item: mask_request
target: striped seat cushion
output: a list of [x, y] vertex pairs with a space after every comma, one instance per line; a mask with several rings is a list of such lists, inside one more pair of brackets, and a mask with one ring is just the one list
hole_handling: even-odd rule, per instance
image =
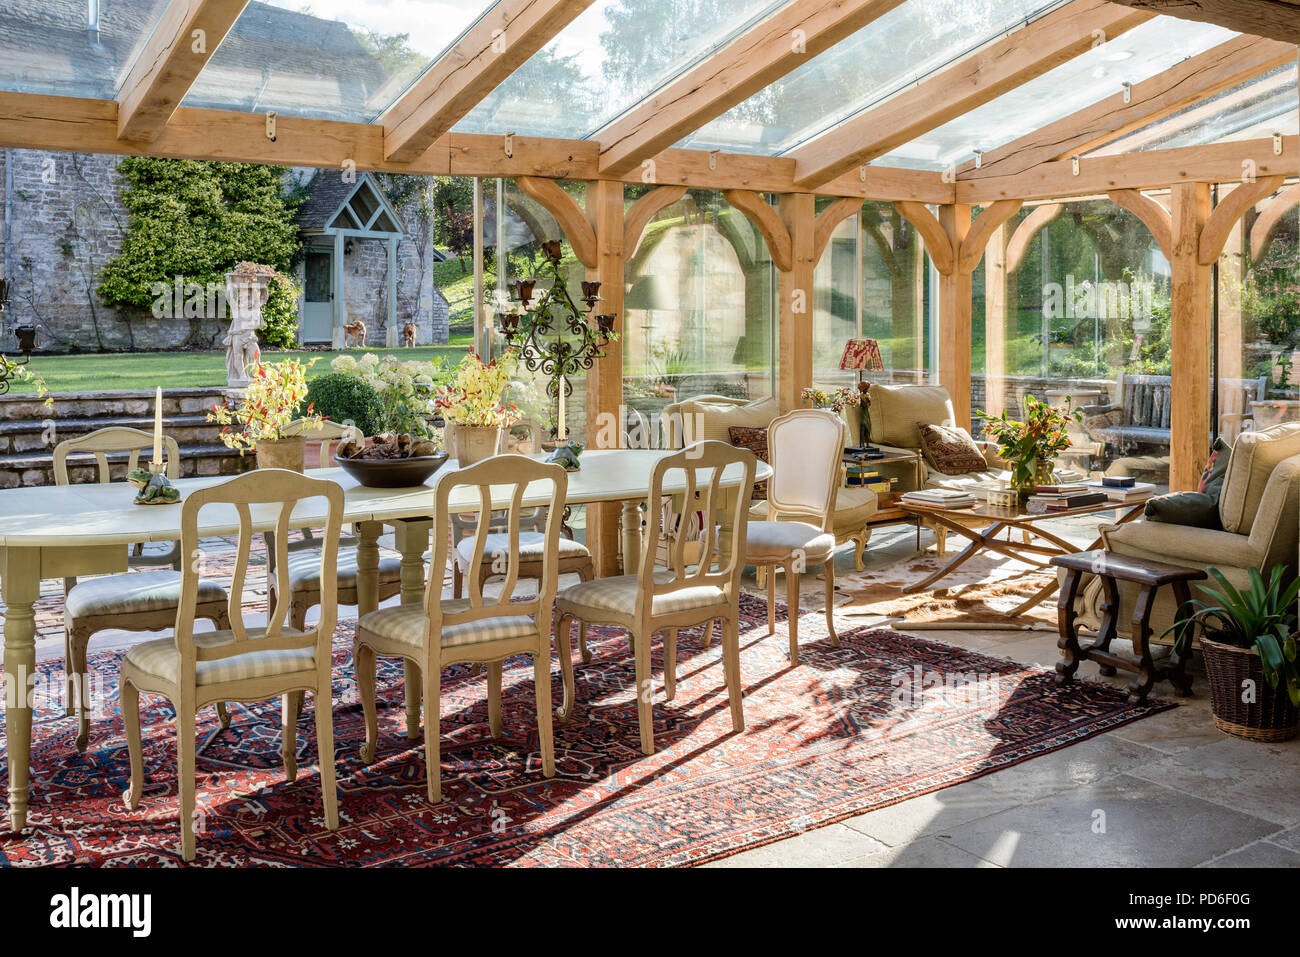
[[[200, 686], [279, 675], [289, 675], [313, 670], [315, 666], [315, 647], [267, 651], [252, 651], [217, 660], [196, 662], [196, 684]], [[173, 637], [166, 637], [134, 645], [127, 651], [126, 660], [139, 671], [176, 684], [179, 656]], [[194, 644], [201, 648], [213, 648], [234, 643], [234, 636], [229, 630], [194, 634]], [[265, 628], [249, 628], [249, 648], [255, 648], [257, 639], [265, 636]], [[303, 634], [288, 627], [282, 629], [282, 636]]]
[[[518, 554], [524, 561], [541, 559], [546, 538], [542, 533], [520, 531]], [[487, 536], [482, 560], [490, 565], [494, 560], [494, 556], [507, 554], [509, 545], [509, 535], [504, 533], [492, 533]], [[584, 545], [560, 535], [558, 546], [558, 554], [561, 559], [586, 557], [590, 554]], [[456, 546], [456, 561], [462, 571], [468, 570], [474, 552], [476, 537], [471, 536], [461, 540]]]
[[[423, 648], [423, 637], [426, 619], [423, 603], [404, 605], [377, 610], [361, 617], [357, 629], [394, 643], [416, 650]], [[443, 627], [441, 646], [447, 648], [537, 635], [537, 624], [527, 615], [503, 615]], [[448, 615], [467, 610], [470, 606], [469, 599], [442, 599], [442, 611]]]
[[[179, 604], [181, 589], [181, 573], [169, 569], [87, 579], [77, 584], [68, 592], [65, 605], [65, 615], [70, 619], [109, 615], [122, 615], [175, 610]], [[212, 581], [200, 579], [197, 590], [198, 604], [227, 600], [227, 594], [224, 588]]]
[[[557, 598], [557, 606], [564, 613], [586, 618], [612, 613], [621, 616], [629, 616], [635, 613], [635, 605], [638, 589], [638, 576], [626, 575], [583, 582], [565, 589]], [[681, 589], [654, 597], [651, 616], [663, 616], [694, 609], [726, 604], [726, 595], [720, 587], [709, 585], [699, 585]], [[673, 580], [673, 574], [666, 569], [655, 570], [654, 578], [657, 583], [664, 584]]]
[[[314, 548], [289, 552], [288, 568], [291, 593], [320, 590], [320, 552]], [[355, 547], [339, 548], [336, 574], [337, 588], [341, 591], [356, 591], [358, 576]], [[389, 557], [380, 557], [378, 568], [378, 583], [383, 584], [400, 584], [400, 559]]]
[[782, 562], [792, 559], [797, 552], [802, 552], [805, 561], [811, 563], [826, 562], [834, 552], [835, 541], [832, 535], [809, 523], [793, 521], [750, 521], [747, 527], [746, 560], [751, 563]]

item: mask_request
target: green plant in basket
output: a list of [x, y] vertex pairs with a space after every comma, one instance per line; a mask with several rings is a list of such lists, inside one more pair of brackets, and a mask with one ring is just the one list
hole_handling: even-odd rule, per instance
[[1300, 578], [1287, 582], [1286, 566], [1277, 563], [1270, 571], [1266, 580], [1255, 567], [1249, 570], [1250, 588], [1239, 590], [1215, 567], [1206, 569], [1215, 583], [1197, 586], [1207, 600], [1193, 599], [1180, 611], [1178, 621], [1164, 634], [1175, 633], [1175, 650], [1181, 656], [1186, 654], [1198, 626], [1210, 641], [1256, 652], [1269, 688], [1284, 687], [1292, 704], [1300, 707], [1300, 665], [1298, 661], [1296, 600], [1300, 593]]
[[1035, 485], [1041, 462], [1048, 467], [1058, 455], [1072, 444], [1067, 430], [1071, 422], [1082, 422], [1082, 411], [1070, 408], [1069, 398], [1065, 408], [1057, 408], [1026, 393], [1024, 399], [1025, 421], [1012, 420], [1005, 410], [996, 417], [980, 410], [977, 415], [983, 421], [986, 435], [992, 437], [998, 446], [999, 456], [1011, 465], [1010, 485], [1016, 488], [1026, 488]]

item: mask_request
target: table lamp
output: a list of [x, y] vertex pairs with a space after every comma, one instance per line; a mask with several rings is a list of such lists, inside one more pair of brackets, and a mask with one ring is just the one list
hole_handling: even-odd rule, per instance
[[860, 431], [859, 440], [862, 441], [861, 432], [865, 429], [870, 401], [870, 384], [862, 380], [862, 371], [884, 371], [884, 366], [877, 340], [866, 338], [854, 338], [848, 340], [840, 364], [841, 370], [856, 370], [858, 380], [858, 388], [861, 394], [859, 409], [860, 421]]

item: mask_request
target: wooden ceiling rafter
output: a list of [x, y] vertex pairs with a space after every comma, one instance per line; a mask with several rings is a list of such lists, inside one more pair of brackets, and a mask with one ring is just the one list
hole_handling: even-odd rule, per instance
[[1113, 0], [1115, 2], [1132, 8], [1199, 22], [1212, 23], [1243, 33], [1280, 40], [1293, 44], [1300, 44], [1300, 0]]

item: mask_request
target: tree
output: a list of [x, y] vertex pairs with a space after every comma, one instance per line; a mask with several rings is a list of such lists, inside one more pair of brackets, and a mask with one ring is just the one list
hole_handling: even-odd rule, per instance
[[[126, 187], [121, 197], [130, 217], [119, 256], [107, 263], [99, 274], [98, 293], [106, 302], [150, 309], [157, 299], [156, 285], [194, 284], [224, 288], [224, 274], [240, 261], [255, 261], [285, 272], [301, 246], [295, 217], [300, 198], [298, 194], [285, 195], [284, 167], [231, 163], [127, 157], [117, 170]], [[191, 316], [192, 330], [187, 344], [195, 344], [205, 316]]]

